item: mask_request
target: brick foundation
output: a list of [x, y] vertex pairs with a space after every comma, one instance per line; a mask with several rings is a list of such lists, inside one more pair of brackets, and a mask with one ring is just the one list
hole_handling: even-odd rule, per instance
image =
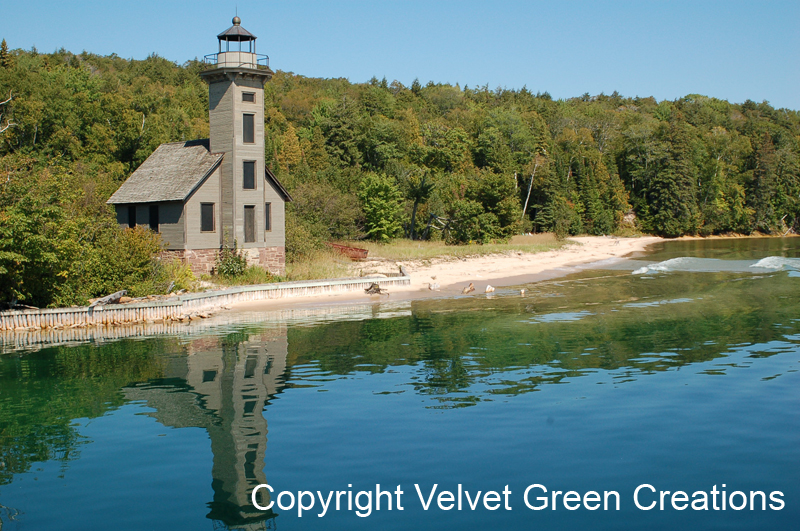
[[[212, 274], [215, 266], [219, 249], [196, 249], [194, 250], [166, 250], [161, 252], [160, 259], [165, 260], [178, 260], [189, 265], [193, 273], [198, 276], [205, 274]], [[285, 247], [268, 247], [263, 248], [239, 249], [249, 265], [257, 265], [276, 275], [283, 275], [285, 271]]]

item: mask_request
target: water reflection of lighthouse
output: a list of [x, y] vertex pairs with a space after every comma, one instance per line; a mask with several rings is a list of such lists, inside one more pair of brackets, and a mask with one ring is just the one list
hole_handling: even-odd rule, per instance
[[[287, 351], [286, 328], [245, 335], [236, 333], [230, 336], [198, 339], [187, 344], [187, 356], [175, 358], [161, 382], [126, 388], [126, 398], [145, 401], [156, 410], [152, 415], [162, 424], [173, 427], [202, 427], [209, 433], [213, 455], [212, 482], [214, 498], [209, 504], [210, 511], [207, 516], [215, 522], [215, 528], [256, 530], [270, 528], [275, 514], [256, 510], [251, 503], [250, 494], [255, 485], [268, 482], [264, 473], [267, 439], [267, 423], [262, 413], [264, 407], [283, 385]], [[260, 503], [269, 503], [265, 497]]]

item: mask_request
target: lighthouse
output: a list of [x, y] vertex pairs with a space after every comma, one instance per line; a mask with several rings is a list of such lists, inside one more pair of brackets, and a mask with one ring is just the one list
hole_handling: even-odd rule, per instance
[[218, 35], [218, 52], [205, 56], [205, 68], [200, 75], [209, 86], [209, 139], [167, 143], [158, 147], [108, 201], [116, 208], [118, 222], [124, 227], [144, 225], [161, 234], [165, 247], [164, 256], [185, 261], [196, 274], [211, 273], [221, 248], [237, 246], [250, 265], [258, 265], [275, 274], [283, 274], [285, 270], [285, 204], [291, 197], [265, 163], [264, 110], [264, 86], [273, 76], [268, 56], [256, 54], [256, 36], [244, 29], [238, 16], [233, 18], [231, 27]]

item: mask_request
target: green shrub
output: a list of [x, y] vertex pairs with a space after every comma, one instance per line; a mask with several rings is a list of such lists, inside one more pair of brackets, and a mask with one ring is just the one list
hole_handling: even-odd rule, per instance
[[231, 247], [223, 246], [218, 253], [215, 266], [215, 271], [217, 275], [230, 278], [241, 276], [247, 268], [246, 258], [238, 251], [236, 240], [232, 249]]

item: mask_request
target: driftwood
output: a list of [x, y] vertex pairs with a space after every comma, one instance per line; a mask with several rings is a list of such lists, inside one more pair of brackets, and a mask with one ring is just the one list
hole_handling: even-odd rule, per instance
[[89, 307], [91, 308], [98, 305], [102, 305], [118, 303], [121, 298], [127, 294], [127, 290], [122, 290], [109, 295], [96, 300]]
[[376, 283], [373, 282], [369, 287], [365, 289], [365, 293], [372, 295], [380, 295], [384, 294], [389, 295], [387, 290], [382, 288]]

